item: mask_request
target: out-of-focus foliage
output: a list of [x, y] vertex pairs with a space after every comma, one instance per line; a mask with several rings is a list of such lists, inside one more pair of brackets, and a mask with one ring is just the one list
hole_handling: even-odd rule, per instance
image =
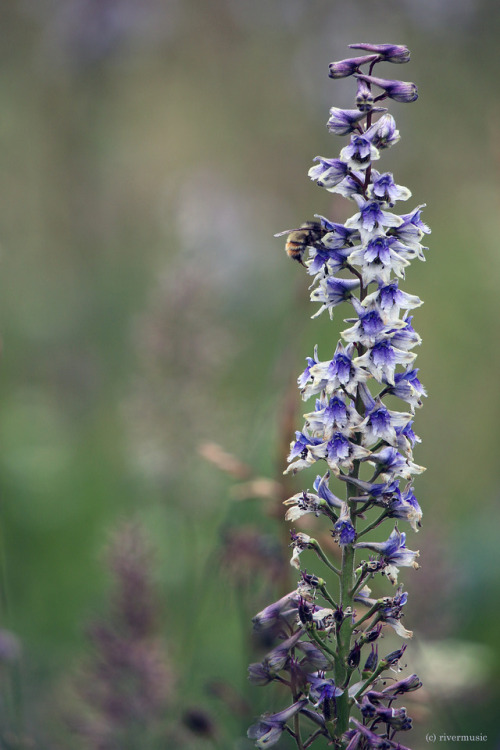
[[[326, 320], [311, 325], [306, 281], [272, 235], [321, 213], [341, 221], [347, 206], [317, 189], [306, 176], [314, 155], [336, 156], [339, 144], [324, 128], [330, 105], [347, 106], [347, 86], [327, 78], [328, 62], [345, 57], [347, 43], [372, 40], [408, 44], [413, 56], [402, 77], [419, 85], [420, 101], [396, 114], [405, 146], [389, 155], [399, 182], [412, 186], [414, 203], [428, 203], [424, 218], [433, 228], [427, 262], [412, 270], [411, 286], [427, 303], [416, 315], [424, 343], [418, 362], [430, 396], [415, 425], [424, 442], [416, 460], [429, 468], [416, 484], [425, 524], [418, 538], [423, 569], [407, 578], [411, 607], [408, 618], [416, 635], [407, 655], [439, 653], [452, 665], [474, 661], [474, 699], [466, 685], [448, 691], [444, 666], [441, 688], [434, 664], [416, 726], [416, 747], [426, 732], [488, 733], [491, 748], [499, 741], [495, 711], [500, 689], [491, 677], [499, 668], [497, 532], [500, 518], [497, 478], [498, 412], [499, 150], [497, 89], [500, 10], [488, 0], [165, 0], [22, 0], [4, 3], [0, 28], [0, 185], [2, 406], [0, 423], [2, 584], [0, 625], [20, 639], [23, 654], [1, 666], [0, 737], [6, 747], [75, 747], [57, 712], [62, 687], [87, 650], [83, 625], [99, 611], [104, 617], [109, 588], [100, 553], [111, 529], [130, 515], [140, 519], [155, 548], [164, 642], [176, 676], [175, 741], [179, 747], [249, 748], [244, 729], [262, 708], [260, 690], [247, 686], [246, 665], [251, 660], [250, 617], [287, 586], [286, 532], [280, 519], [279, 491], [255, 500], [231, 487], [260, 476], [279, 481], [287, 444], [301, 409], [293, 383], [316, 339], [325, 354], [337, 339], [337, 329]], [[246, 475], [222, 472], [199, 456], [198, 446], [205, 441], [217, 442], [250, 466]]]

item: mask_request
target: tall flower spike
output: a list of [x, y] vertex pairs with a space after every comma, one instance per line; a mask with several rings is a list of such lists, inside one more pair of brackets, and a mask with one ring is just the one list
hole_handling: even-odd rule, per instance
[[[411, 54], [404, 45], [363, 43], [350, 46], [367, 54], [330, 63], [330, 78], [355, 77], [355, 109], [330, 108], [329, 132], [350, 138], [338, 157], [317, 156], [308, 176], [326, 190], [353, 202], [353, 215], [342, 224], [318, 215], [304, 225], [300, 259], [312, 280], [310, 299], [319, 305], [312, 318], [327, 310], [330, 317], [350, 304], [341, 340], [321, 357], [316, 346], [297, 382], [304, 401], [314, 397], [316, 402], [305, 411], [303, 426], [291, 444], [288, 472], [295, 473], [315, 467], [313, 490], [301, 490], [285, 501], [287, 521], [301, 525], [304, 514], [330, 525], [330, 535], [312, 536], [294, 528], [291, 534], [291, 565], [301, 573], [296, 589], [255, 616], [253, 625], [280, 639], [261, 663], [250, 665], [249, 678], [255, 686], [277, 681], [291, 687], [288, 708], [262, 717], [247, 733], [262, 748], [274, 745], [285, 731], [293, 737], [299, 750], [319, 743], [333, 745], [339, 750], [406, 749], [395, 734], [412, 729], [405, 707], [394, 707], [399, 696], [422, 685], [416, 675], [388, 685], [385, 672], [397, 669], [406, 645], [379, 659], [378, 638], [390, 627], [401, 638], [410, 640], [412, 633], [402, 622], [408, 595], [401, 585], [391, 594], [373, 598], [366, 582], [374, 578], [379, 587], [396, 586], [400, 569], [418, 569], [417, 552], [397, 524], [417, 532], [423, 514], [414, 493], [412, 478], [425, 470], [413, 461], [413, 448], [419, 441], [413, 430], [414, 412], [426, 394], [414, 368], [415, 349], [421, 341], [409, 312], [423, 304], [418, 297], [401, 288], [412, 261], [424, 259], [421, 239], [429, 230], [420, 218], [422, 205], [402, 214], [395, 207], [412, 196], [390, 173], [376, 170], [386, 148], [396, 145], [400, 138], [393, 115], [372, 103], [383, 100], [408, 103], [417, 99], [416, 84], [374, 76], [374, 67], [380, 63], [408, 63]], [[337, 544], [340, 567], [334, 563], [317, 538]]]

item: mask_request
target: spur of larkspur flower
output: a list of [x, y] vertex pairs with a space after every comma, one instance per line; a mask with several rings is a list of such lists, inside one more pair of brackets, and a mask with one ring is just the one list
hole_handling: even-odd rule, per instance
[[[401, 140], [393, 115], [377, 103], [411, 103], [419, 96], [415, 84], [373, 74], [376, 65], [406, 64], [411, 56], [405, 45], [360, 43], [349, 46], [362, 54], [331, 63], [328, 74], [334, 79], [352, 77], [355, 88], [353, 109], [331, 108], [327, 127], [332, 134], [349, 138], [338, 156], [316, 156], [308, 176], [320, 187], [352, 202], [352, 214], [343, 224], [316, 214], [315, 232], [307, 235], [301, 261], [311, 279], [310, 300], [317, 305], [313, 319], [327, 311], [331, 319], [341, 311], [341, 339], [325, 352], [315, 348], [297, 382], [303, 400], [315, 399], [305, 412], [303, 425], [291, 443], [288, 472], [294, 474], [315, 468], [309, 487], [285, 500], [287, 522], [302, 524], [304, 516], [329, 526], [330, 534], [316, 536], [294, 528], [291, 532], [291, 566], [301, 573], [297, 588], [255, 616], [254, 625], [279, 639], [262, 661], [249, 666], [249, 680], [259, 686], [275, 681], [290, 687], [290, 706], [277, 713], [266, 714], [247, 732], [259, 748], [270, 747], [287, 731], [301, 750], [320, 740], [341, 750], [406, 749], [394, 735], [411, 730], [412, 722], [405, 708], [394, 706], [398, 696], [421, 687], [416, 674], [389, 685], [383, 680], [386, 670], [398, 671], [406, 645], [380, 657], [378, 640], [388, 627], [405, 640], [413, 635], [402, 622], [408, 595], [400, 584], [391, 595], [373, 596], [366, 582], [396, 587], [401, 569], [418, 569], [418, 552], [399, 527], [406, 525], [415, 533], [421, 526], [422, 511], [414, 493], [413, 479], [425, 469], [413, 460], [413, 448], [420, 440], [413, 428], [415, 412], [426, 393], [414, 364], [421, 339], [413, 325], [413, 313], [423, 302], [403, 287], [413, 260], [425, 260], [422, 238], [430, 231], [421, 218], [422, 204], [402, 214], [397, 205], [411, 200], [411, 191], [380, 166], [386, 150]], [[339, 546], [335, 562], [330, 559], [331, 544]]]

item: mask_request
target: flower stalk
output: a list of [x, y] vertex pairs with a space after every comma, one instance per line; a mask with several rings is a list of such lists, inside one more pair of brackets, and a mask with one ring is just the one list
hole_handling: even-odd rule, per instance
[[[413, 492], [413, 477], [425, 469], [413, 462], [413, 446], [420, 441], [413, 431], [413, 416], [426, 393], [417, 376], [414, 350], [422, 341], [413, 327], [411, 311], [423, 304], [418, 297], [399, 288], [413, 259], [425, 260], [421, 239], [430, 231], [420, 218], [422, 205], [405, 214], [393, 213], [394, 204], [411, 199], [410, 189], [396, 183], [392, 174], [377, 170], [383, 152], [401, 139], [392, 114], [380, 103], [412, 103], [418, 96], [416, 84], [375, 75], [376, 65], [408, 63], [411, 54], [404, 45], [362, 43], [349, 46], [365, 54], [329, 64], [329, 75], [334, 79], [352, 76], [355, 86], [355, 109], [331, 108], [327, 126], [331, 133], [351, 139], [336, 158], [316, 157], [308, 175], [321, 187], [353, 202], [356, 212], [341, 225], [319, 215], [289, 233], [285, 250], [312, 276], [311, 302], [321, 304], [313, 318], [327, 311], [332, 319], [336, 307], [350, 305], [353, 311], [330, 359], [320, 360], [316, 347], [297, 383], [304, 400], [316, 397], [314, 410], [304, 414], [305, 425], [291, 445], [287, 474], [327, 465], [326, 473], [317, 475], [312, 487], [286, 500], [286, 520], [294, 522], [311, 513], [324, 519], [341, 551], [340, 569], [330, 561], [327, 548], [307, 533], [292, 531], [292, 564], [301, 574], [296, 590], [255, 616], [256, 627], [269, 627], [280, 644], [261, 663], [250, 665], [250, 679], [261, 686], [275, 680], [291, 686], [291, 705], [276, 714], [266, 714], [247, 731], [259, 749], [276, 745], [284, 731], [292, 736], [299, 750], [318, 744], [332, 744], [339, 750], [404, 747], [394, 736], [412, 727], [405, 708], [393, 707], [399, 695], [421, 686], [416, 674], [392, 686], [387, 671], [396, 671], [406, 646], [379, 659], [377, 641], [388, 625], [405, 640], [413, 635], [401, 622], [407, 595], [399, 585], [394, 595], [373, 599], [367, 580], [384, 578], [396, 587], [401, 566], [417, 568], [418, 552], [406, 547], [406, 535], [398, 526], [406, 523], [417, 532], [423, 515]], [[302, 570], [300, 554], [311, 549], [328, 569], [324, 579]], [[385, 525], [390, 525], [382, 542], [370, 538]], [[336, 496], [330, 482], [336, 482], [345, 499]], [[392, 407], [397, 399], [405, 405], [400, 411]], [[372, 650], [363, 657], [366, 645]]]

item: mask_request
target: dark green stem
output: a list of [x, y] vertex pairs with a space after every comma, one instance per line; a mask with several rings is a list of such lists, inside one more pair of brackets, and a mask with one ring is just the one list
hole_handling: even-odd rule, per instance
[[324, 650], [327, 654], [333, 658], [335, 664], [337, 664], [338, 657], [337, 653], [330, 648], [316, 633], [312, 627], [308, 631], [311, 638], [319, 645], [320, 649]]
[[355, 595], [361, 587], [366, 578], [368, 572], [366, 568], [363, 568], [356, 582], [355, 583], [351, 592], [353, 599]]
[[334, 572], [339, 576], [341, 576], [341, 571], [332, 564], [323, 551], [317, 540], [311, 539], [310, 545], [312, 549], [314, 549], [319, 558]]
[[320, 728], [313, 733], [303, 744], [304, 750], [308, 750], [307, 749], [314, 741], [319, 735], [324, 734], [324, 730]]
[[[299, 750], [304, 750], [304, 746], [302, 742], [300, 730], [300, 712], [297, 712], [293, 718], [294, 728], [295, 739], [298, 749]], [[296, 700], [296, 698], [293, 699]]]
[[319, 587], [319, 589], [323, 597], [331, 604], [334, 609], [337, 609], [337, 602], [332, 598], [327, 589], [325, 585], [323, 585]]
[[[378, 602], [375, 603], [365, 615], [356, 622], [356, 628], [357, 628], [362, 624], [373, 616], [379, 610], [382, 605]], [[375, 626], [376, 623], [371, 624]]]
[[387, 516], [387, 511], [384, 511], [378, 518], [366, 527], [358, 534], [358, 538], [359, 538], [378, 526]]
[[366, 690], [375, 680], [388, 666], [386, 662], [382, 662], [369, 678], [365, 681], [361, 687], [354, 696], [357, 701], [360, 698]]

